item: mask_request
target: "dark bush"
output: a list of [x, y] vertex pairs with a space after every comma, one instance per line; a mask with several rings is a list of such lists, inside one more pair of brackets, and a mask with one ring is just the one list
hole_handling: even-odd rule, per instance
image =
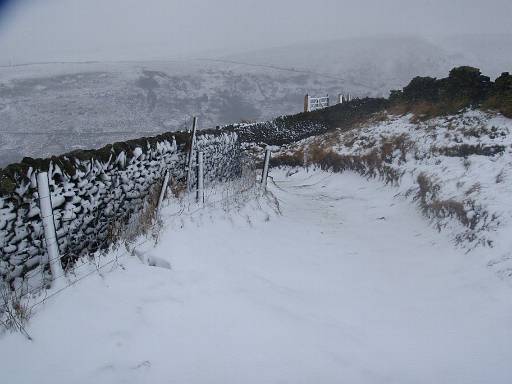
[[492, 86], [490, 78], [481, 74], [480, 69], [468, 66], [462, 66], [451, 69], [448, 78], [442, 79], [439, 82], [441, 99], [449, 100], [458, 99], [466, 100], [471, 104], [480, 102], [487, 97]]
[[451, 69], [448, 77], [441, 79], [437, 79], [430, 77], [415, 77], [402, 91], [392, 90], [389, 99], [391, 106], [391, 111], [402, 113], [412, 113], [418, 118], [429, 118], [456, 113], [462, 109], [469, 107], [480, 107], [498, 110], [507, 116], [512, 117], [512, 76], [508, 73], [504, 73], [493, 83], [490, 78], [481, 74], [480, 69], [468, 66], [462, 66]]
[[407, 86], [403, 88], [403, 96], [406, 100], [411, 102], [426, 101], [437, 101], [439, 98], [439, 85], [438, 81], [434, 78], [430, 77], [415, 77]]
[[495, 81], [493, 86], [492, 91], [495, 94], [499, 94], [503, 93], [512, 92], [512, 74], [511, 76], [509, 72], [503, 72], [500, 77], [498, 77]]
[[487, 100], [486, 99], [482, 105], [485, 108], [492, 109], [496, 110], [500, 112], [504, 115], [512, 118], [512, 76], [507, 72], [503, 72], [501, 76], [496, 79], [491, 90], [490, 95]]

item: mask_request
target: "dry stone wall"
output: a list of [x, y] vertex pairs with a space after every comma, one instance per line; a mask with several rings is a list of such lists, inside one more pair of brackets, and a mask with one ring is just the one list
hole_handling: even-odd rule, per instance
[[[25, 291], [44, 286], [51, 280], [43, 237], [43, 229], [37, 190], [36, 175], [39, 170], [48, 171], [54, 217], [62, 263], [64, 267], [82, 255], [92, 253], [109, 246], [113, 229], [125, 226], [133, 215], [141, 211], [152, 187], [161, 186], [164, 174], [168, 170], [175, 181], [185, 178], [188, 141], [178, 135], [178, 143], [175, 136], [150, 141], [138, 140], [117, 150], [115, 145], [110, 147], [110, 155], [106, 156], [105, 149], [95, 155], [94, 151], [84, 158], [78, 154], [71, 154], [45, 162], [25, 160], [24, 166], [11, 172], [10, 178], [16, 186], [9, 191], [0, 193], [0, 277], [13, 288]], [[205, 180], [209, 182], [226, 180], [239, 174], [241, 167], [241, 152], [236, 133], [213, 132], [198, 135], [197, 148], [205, 153]]]

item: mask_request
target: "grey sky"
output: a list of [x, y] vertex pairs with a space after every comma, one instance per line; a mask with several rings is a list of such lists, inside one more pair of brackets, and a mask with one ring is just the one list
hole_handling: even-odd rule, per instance
[[0, 61], [20, 62], [54, 60], [140, 59], [169, 58], [220, 50], [225, 51], [248, 50], [311, 40], [333, 39], [365, 35], [392, 34], [411, 34], [427, 36], [445, 34], [490, 33], [512, 33], [512, 0], [506, 0], [295, 0], [62, 0], [16, 0], [14, 5], [2, 9], [0, 20]]

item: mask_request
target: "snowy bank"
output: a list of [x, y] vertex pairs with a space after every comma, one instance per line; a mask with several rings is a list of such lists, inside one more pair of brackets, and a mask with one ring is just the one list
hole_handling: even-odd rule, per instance
[[[180, 215], [181, 206], [174, 201], [162, 212], [168, 228], [163, 231], [155, 248], [148, 246], [139, 249], [169, 263], [172, 269], [146, 265], [136, 255], [119, 258], [115, 269], [92, 275], [40, 305], [27, 329], [34, 341], [29, 342], [20, 334], [5, 335], [0, 341], [0, 368], [4, 382], [29, 383], [254, 383], [340, 383], [429, 383], [450, 381], [455, 383], [486, 382], [508, 384], [512, 379], [511, 321], [512, 305], [509, 288], [482, 265], [481, 256], [452, 247], [450, 238], [431, 227], [407, 201], [396, 197], [396, 189], [374, 180], [366, 180], [351, 172], [340, 174], [301, 171], [290, 176], [274, 168], [268, 198], [249, 195], [238, 204], [223, 205], [220, 193], [215, 204], [204, 209], [187, 209]], [[276, 199], [281, 213], [276, 211]]]
[[485, 113], [477, 110], [467, 110], [461, 114], [420, 121], [411, 115], [399, 116], [378, 114], [371, 121], [349, 131], [335, 131], [282, 148], [274, 157], [274, 165], [286, 164], [312, 167], [316, 166], [336, 171], [353, 170], [367, 177], [376, 177], [388, 184], [394, 185], [399, 195], [417, 203], [420, 209], [431, 221], [434, 227], [449, 234], [456, 244], [467, 250], [480, 246], [487, 248], [488, 261], [496, 265], [499, 275], [511, 275], [512, 242], [508, 234], [512, 225], [512, 205], [510, 201], [510, 193], [512, 189], [511, 167], [512, 159], [512, 120], [496, 114]]

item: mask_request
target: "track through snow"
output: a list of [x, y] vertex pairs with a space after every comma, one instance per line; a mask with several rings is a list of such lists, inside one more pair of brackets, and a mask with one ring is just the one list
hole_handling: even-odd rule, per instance
[[510, 287], [488, 270], [477, 253], [466, 254], [454, 248], [445, 235], [434, 232], [410, 203], [394, 198], [394, 190], [350, 173], [337, 175], [320, 172], [302, 172], [288, 177], [283, 171], [274, 171], [270, 189], [279, 201], [282, 216], [274, 215], [269, 205], [253, 203], [230, 215], [221, 210], [205, 210], [175, 221], [174, 228], [166, 231], [151, 254], [172, 264], [172, 270], [146, 266], [133, 256], [122, 261], [124, 268], [86, 279], [41, 306], [27, 329], [34, 339], [31, 343], [19, 335], [7, 335], [0, 339], [0, 372], [4, 383], [350, 383], [512, 383], [512, 294]]

